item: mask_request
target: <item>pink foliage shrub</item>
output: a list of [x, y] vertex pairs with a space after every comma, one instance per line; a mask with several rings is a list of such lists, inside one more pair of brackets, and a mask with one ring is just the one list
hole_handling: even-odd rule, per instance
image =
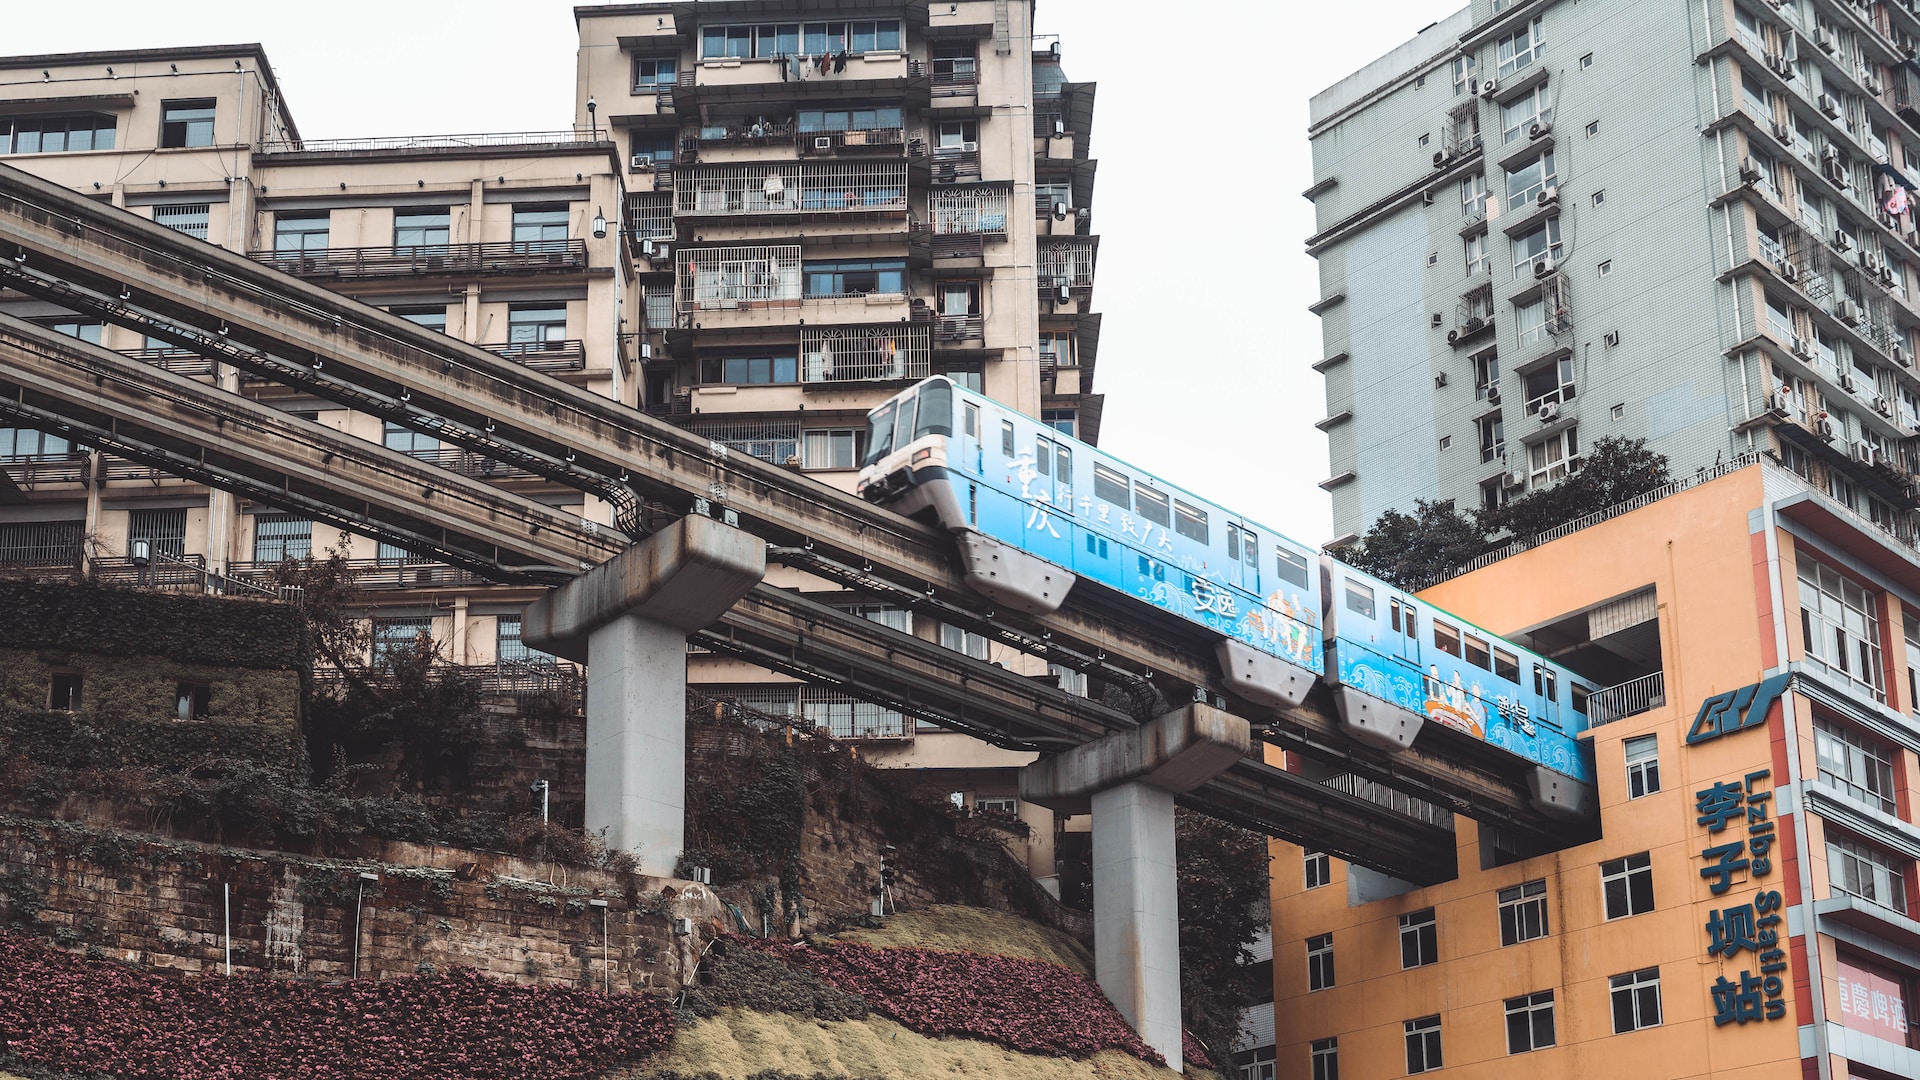
[[659, 1001], [634, 995], [612, 995], [560, 986], [500, 983], [465, 968], [444, 974], [339, 984], [287, 981], [260, 975], [178, 978], [104, 961], [89, 961], [0, 932], [0, 1060], [80, 1073], [173, 1080], [324, 1080], [378, 1076], [392, 1080], [569, 1080], [594, 1076], [621, 1062], [639, 1060], [665, 1047], [674, 1035], [670, 1010]]

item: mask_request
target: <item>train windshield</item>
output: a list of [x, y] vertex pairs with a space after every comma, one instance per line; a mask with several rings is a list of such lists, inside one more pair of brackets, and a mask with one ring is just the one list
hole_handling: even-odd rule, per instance
[[950, 384], [943, 381], [933, 381], [923, 386], [918, 396], [919, 401], [918, 416], [914, 434], [915, 438], [931, 435], [951, 436], [953, 429], [952, 393]]
[[875, 464], [894, 450], [903, 448], [917, 438], [932, 435], [951, 436], [953, 429], [952, 387], [944, 381], [929, 381], [915, 393], [911, 392], [881, 406], [869, 416], [867, 449], [862, 461], [863, 466]]
[[869, 415], [865, 455], [862, 461], [863, 466], [874, 464], [890, 452], [896, 411], [903, 402], [896, 400], [885, 403]]

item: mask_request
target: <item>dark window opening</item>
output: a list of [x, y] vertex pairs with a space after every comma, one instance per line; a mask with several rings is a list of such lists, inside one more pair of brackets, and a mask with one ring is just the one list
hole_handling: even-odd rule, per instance
[[49, 701], [49, 709], [54, 711], [78, 712], [81, 707], [82, 676], [76, 673], [54, 673], [51, 678]]
[[183, 683], [177, 685], [175, 716], [181, 720], [204, 720], [210, 717], [210, 686], [202, 683]]

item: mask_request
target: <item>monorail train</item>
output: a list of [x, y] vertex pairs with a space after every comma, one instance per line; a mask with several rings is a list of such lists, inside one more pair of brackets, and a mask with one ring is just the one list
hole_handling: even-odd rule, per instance
[[1075, 582], [1084, 577], [1220, 634], [1218, 657], [1228, 686], [1254, 703], [1280, 708], [1299, 704], [1316, 680], [1332, 689], [1345, 729], [1359, 740], [1391, 749], [1408, 747], [1428, 719], [1516, 753], [1553, 774], [1535, 776], [1536, 803], [1568, 815], [1586, 814], [1594, 775], [1589, 749], [1579, 743], [1590, 685], [1571, 671], [1456, 618], [1380, 580], [1162, 480], [1032, 418], [936, 375], [871, 410], [858, 488], [863, 498], [936, 522], [956, 536], [970, 586], [1005, 604], [1040, 613], [1057, 608]]

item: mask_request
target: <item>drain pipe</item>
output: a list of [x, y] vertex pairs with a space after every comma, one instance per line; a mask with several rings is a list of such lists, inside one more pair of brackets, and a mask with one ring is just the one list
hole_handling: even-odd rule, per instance
[[368, 882], [377, 883], [380, 879], [378, 874], [364, 871], [359, 873], [356, 898], [355, 921], [355, 934], [352, 952], [352, 978], [357, 980], [360, 972], [360, 951], [362, 928], [362, 917], [365, 889]]

